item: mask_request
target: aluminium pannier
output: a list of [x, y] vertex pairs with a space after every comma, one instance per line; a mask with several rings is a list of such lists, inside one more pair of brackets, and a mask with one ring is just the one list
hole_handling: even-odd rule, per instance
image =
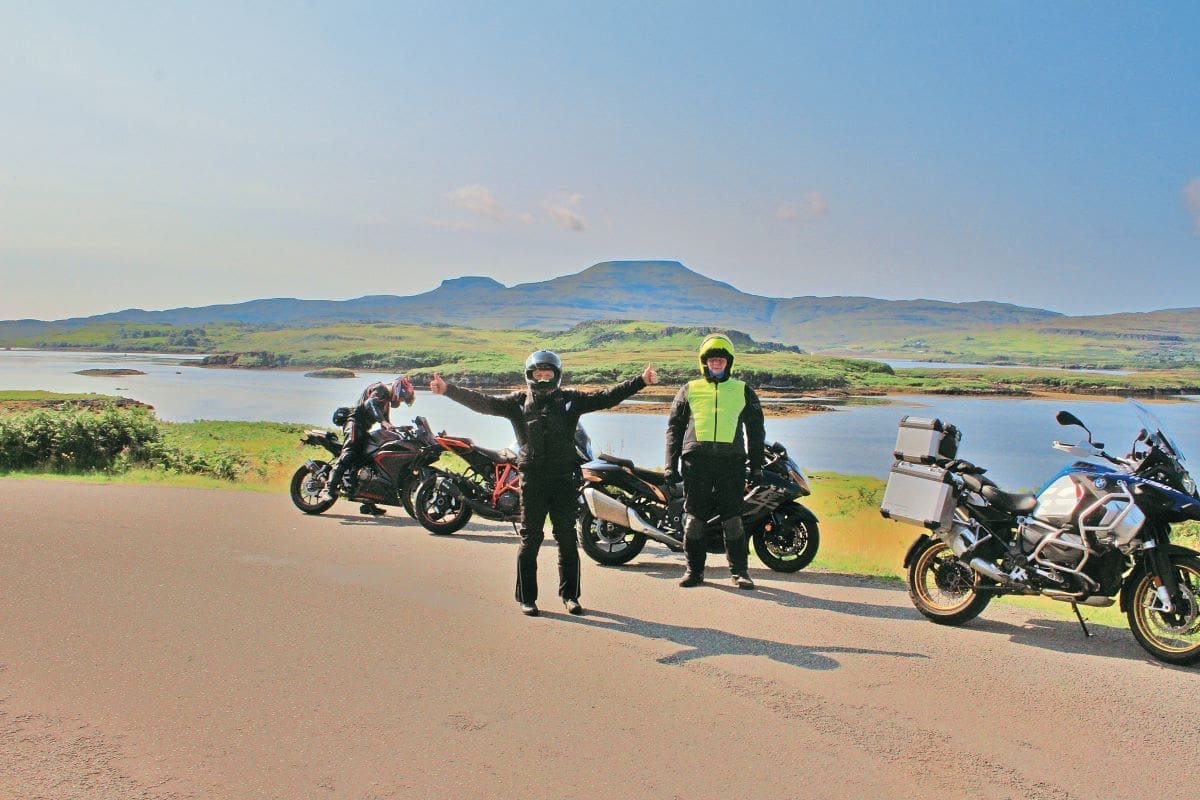
[[952, 521], [957, 499], [953, 474], [935, 465], [913, 464], [901, 461], [894, 464], [891, 469], [880, 510], [882, 516], [937, 531], [948, 529]]
[[897, 438], [893, 456], [898, 460], [918, 464], [929, 464], [944, 463], [955, 458], [961, 436], [959, 430], [952, 424], [944, 423], [939, 419], [931, 419], [908, 416], [903, 416], [899, 422]]

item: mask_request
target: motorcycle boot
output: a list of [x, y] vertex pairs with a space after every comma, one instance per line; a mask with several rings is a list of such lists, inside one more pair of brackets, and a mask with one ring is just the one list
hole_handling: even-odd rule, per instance
[[703, 583], [706, 557], [706, 553], [704, 537], [704, 521], [688, 513], [684, 520], [684, 546], [687, 563], [687, 569], [679, 585], [685, 588], [695, 587]]
[[741, 517], [736, 517], [731, 519], [722, 520], [722, 524], [727, 558], [731, 574], [731, 581], [736, 588], [749, 590], [755, 588], [754, 584], [748, 574], [748, 543]]
[[327, 491], [331, 498], [336, 498], [341, 494], [347, 494], [342, 485], [346, 469], [343, 461], [339, 458], [334, 464], [332, 472], [329, 477], [326, 486]]

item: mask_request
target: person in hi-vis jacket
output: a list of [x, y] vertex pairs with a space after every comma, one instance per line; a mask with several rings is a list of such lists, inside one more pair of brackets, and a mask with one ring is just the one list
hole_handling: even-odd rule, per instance
[[720, 520], [733, 585], [746, 590], [755, 588], [748, 572], [748, 543], [741, 516], [747, 478], [753, 486], [761, 482], [764, 462], [765, 432], [762, 407], [756, 393], [745, 382], [730, 377], [735, 355], [731, 341], [723, 334], [711, 334], [702, 341], [698, 356], [702, 377], [682, 386], [670, 408], [666, 437], [666, 468], [669, 480], [676, 480], [681, 468], [685, 494], [684, 544], [688, 568], [679, 586], [692, 587], [703, 583], [706, 557], [705, 530], [707, 521], [717, 516]]

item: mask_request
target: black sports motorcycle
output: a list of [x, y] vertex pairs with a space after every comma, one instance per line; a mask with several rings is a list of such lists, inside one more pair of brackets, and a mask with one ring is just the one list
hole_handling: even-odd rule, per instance
[[[371, 431], [364, 452], [364, 460], [357, 473], [357, 484], [354, 494], [346, 498], [352, 501], [379, 505], [402, 506], [415, 519], [414, 506], [415, 492], [422, 479], [432, 473], [431, 465], [441, 457], [443, 451], [426, 419], [418, 415], [413, 424]], [[332, 507], [337, 499], [329, 495], [328, 482], [332, 472], [332, 463], [323, 460], [309, 459], [297, 470], [291, 480], [290, 491], [293, 502], [303, 513], [320, 514]], [[306, 430], [301, 440], [303, 444], [324, 447], [335, 459], [341, 451], [343, 442], [336, 432], [318, 429]]]
[[[616, 566], [630, 561], [640, 553], [650, 538], [676, 551], [683, 551], [683, 483], [668, 484], [663, 471], [638, 467], [630, 460], [602, 453], [599, 458], [584, 465], [582, 497], [585, 502], [579, 517], [579, 539], [584, 550], [597, 563]], [[742, 516], [745, 530], [751, 537], [757, 557], [773, 571], [795, 572], [810, 564], [819, 548], [818, 521], [814, 514], [797, 500], [811, 493], [806, 477], [777, 441], [768, 447], [761, 485], [746, 487]], [[708, 520], [705, 542], [710, 553], [724, 553], [724, 542], [719, 519]]]

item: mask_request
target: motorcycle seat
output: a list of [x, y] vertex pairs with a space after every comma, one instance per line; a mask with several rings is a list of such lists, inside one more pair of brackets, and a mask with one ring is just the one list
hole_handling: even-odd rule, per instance
[[518, 455], [508, 448], [497, 450], [491, 450], [483, 447], [475, 446], [477, 451], [496, 463], [505, 464], [516, 463], [518, 459]]
[[1037, 496], [1032, 494], [1006, 492], [994, 486], [984, 486], [981, 492], [982, 496], [990, 503], [999, 509], [1010, 513], [1023, 515], [1031, 513], [1037, 504]]
[[665, 473], [661, 470], [638, 467], [632, 460], [605, 453], [600, 453], [598, 457], [602, 461], [629, 469], [638, 477], [649, 482], [659, 485], [664, 481]]

